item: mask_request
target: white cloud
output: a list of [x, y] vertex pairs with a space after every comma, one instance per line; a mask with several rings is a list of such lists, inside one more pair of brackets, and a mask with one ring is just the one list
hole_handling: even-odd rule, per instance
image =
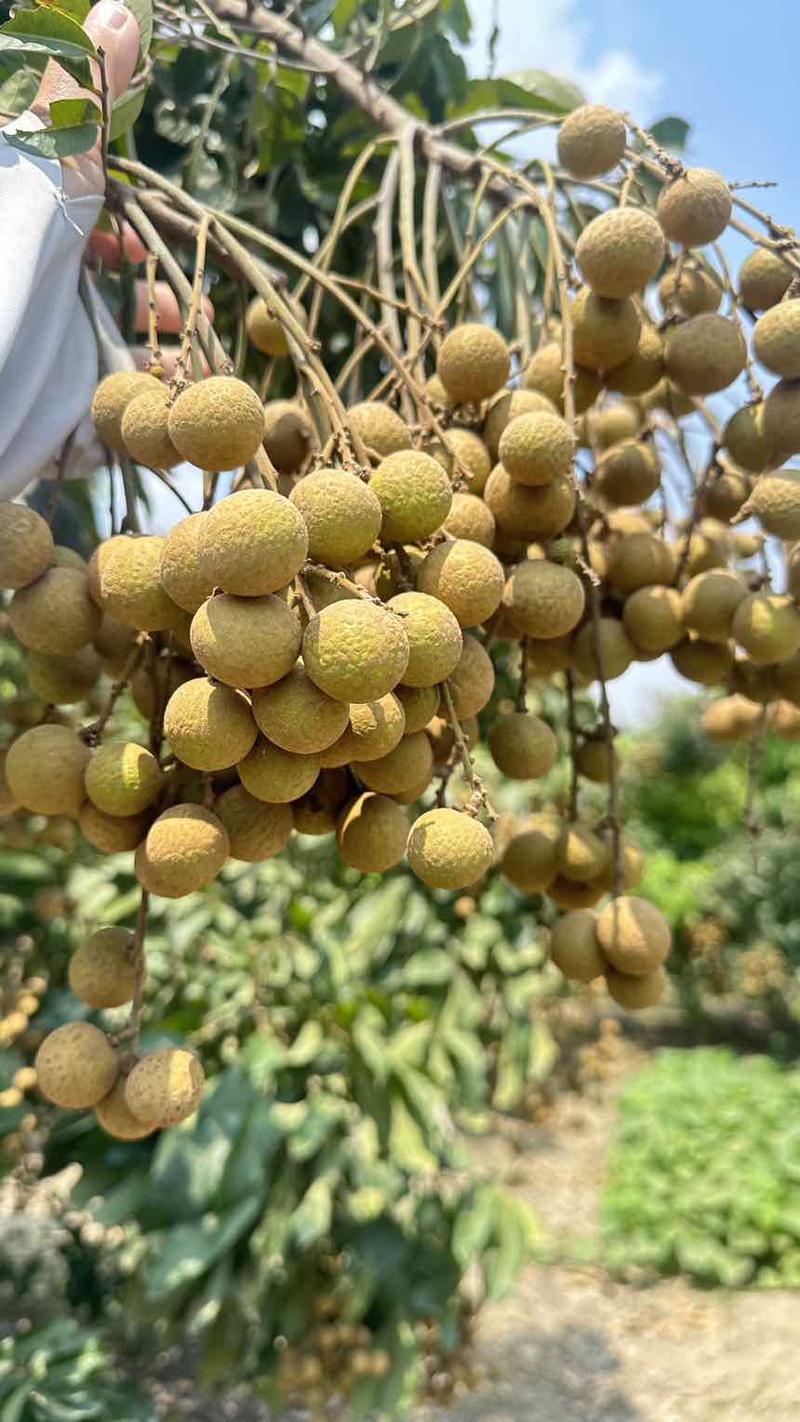
[[[572, 80], [582, 88], [590, 100], [629, 110], [647, 121], [661, 83], [660, 76], [644, 67], [631, 52], [619, 49], [597, 50], [592, 23], [579, 17], [579, 0], [497, 0], [500, 34], [496, 50], [495, 72], [500, 75], [528, 68], [539, 68]], [[488, 43], [492, 25], [493, 0], [473, 0], [474, 38], [469, 50], [471, 70], [477, 75], [485, 73], [488, 67]]]

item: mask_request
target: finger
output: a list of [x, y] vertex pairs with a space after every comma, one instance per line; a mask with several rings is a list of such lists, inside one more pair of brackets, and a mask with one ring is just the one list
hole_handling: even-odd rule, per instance
[[146, 260], [147, 250], [144, 244], [128, 223], [122, 223], [122, 246], [118, 235], [114, 232], [95, 229], [89, 240], [89, 250], [96, 259], [109, 269], [115, 271], [121, 269], [123, 253], [126, 261], [136, 266]]
[[[164, 380], [169, 381], [174, 377], [180, 346], [175, 344], [161, 348]], [[146, 370], [150, 368], [152, 358], [150, 350], [143, 346], [132, 347], [132, 355], [137, 369]], [[202, 371], [205, 377], [210, 374], [210, 367], [203, 353], [198, 352]]]
[[[184, 322], [182, 312], [173, 290], [166, 282], [158, 281], [154, 285], [159, 332], [163, 334], [178, 334], [182, 331]], [[144, 331], [148, 330], [149, 308], [149, 295], [147, 283], [139, 280], [136, 285], [135, 326], [136, 331]], [[208, 297], [203, 297], [203, 308], [210, 321], [214, 319], [214, 306]]]

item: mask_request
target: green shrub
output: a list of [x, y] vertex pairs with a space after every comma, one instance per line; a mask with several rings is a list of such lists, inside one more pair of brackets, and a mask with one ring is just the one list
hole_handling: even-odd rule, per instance
[[724, 1049], [700, 1049], [688, 1052], [667, 1051], [633, 1079], [621, 1098], [619, 1123], [601, 1215], [607, 1265], [622, 1275], [684, 1274], [702, 1286], [800, 1287], [800, 1071], [784, 1072], [766, 1057], [738, 1058]]
[[134, 1387], [118, 1376], [111, 1357], [95, 1334], [79, 1327], [73, 1319], [61, 1319], [30, 1330], [12, 1334], [0, 1340], [0, 1415], [4, 1422], [93, 1422], [157, 1422], [157, 1414], [151, 1403], [139, 1395]]

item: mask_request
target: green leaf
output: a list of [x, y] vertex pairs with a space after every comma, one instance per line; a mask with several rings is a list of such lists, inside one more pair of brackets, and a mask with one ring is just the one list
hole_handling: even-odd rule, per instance
[[300, 1249], [307, 1249], [327, 1235], [331, 1227], [333, 1210], [332, 1189], [330, 1180], [326, 1176], [322, 1176], [312, 1182], [292, 1217], [291, 1226], [291, 1236]]
[[152, 0], [127, 0], [128, 7], [136, 18], [139, 26], [140, 35], [139, 64], [147, 57], [152, 42], [153, 24], [153, 11]]
[[580, 87], [567, 80], [538, 69], [528, 69], [508, 76], [513, 83], [526, 91], [532, 101], [532, 106], [556, 114], [566, 114], [585, 102], [585, 96]]
[[13, 118], [28, 108], [36, 95], [45, 64], [43, 59], [37, 67], [34, 63], [21, 68], [0, 53], [0, 113]]
[[146, 94], [144, 87], [130, 89], [113, 105], [109, 129], [109, 141], [115, 141], [133, 127], [142, 110]]
[[247, 1231], [259, 1215], [262, 1205], [261, 1200], [251, 1198], [221, 1215], [209, 1213], [196, 1223], [180, 1225], [165, 1233], [158, 1248], [149, 1258], [143, 1269], [143, 1283], [146, 1296], [152, 1301], [158, 1301], [162, 1296], [199, 1278], [230, 1250]]
[[87, 98], [54, 100], [49, 107], [50, 129], [57, 129], [68, 128], [89, 122], [99, 123], [103, 120], [101, 110], [96, 102]]
[[[93, 77], [88, 58], [81, 49], [61, 40], [36, 37], [32, 38], [5, 33], [7, 26], [0, 29], [0, 59], [24, 61], [28, 63], [42, 61], [42, 65], [51, 59], [55, 61], [83, 87], [94, 89]], [[28, 16], [37, 12], [21, 12]]]
[[675, 116], [667, 116], [652, 125], [649, 131], [651, 135], [661, 147], [674, 152], [681, 152], [685, 150], [690, 132], [690, 125], [682, 118]]
[[66, 15], [82, 26], [90, 10], [90, 0], [36, 0], [37, 4], [43, 8]]

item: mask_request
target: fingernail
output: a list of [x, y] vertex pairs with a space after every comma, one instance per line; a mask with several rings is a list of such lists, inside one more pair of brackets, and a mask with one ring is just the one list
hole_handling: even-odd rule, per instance
[[126, 23], [128, 11], [124, 0], [99, 0], [93, 11], [95, 22], [113, 31], [121, 29]]

